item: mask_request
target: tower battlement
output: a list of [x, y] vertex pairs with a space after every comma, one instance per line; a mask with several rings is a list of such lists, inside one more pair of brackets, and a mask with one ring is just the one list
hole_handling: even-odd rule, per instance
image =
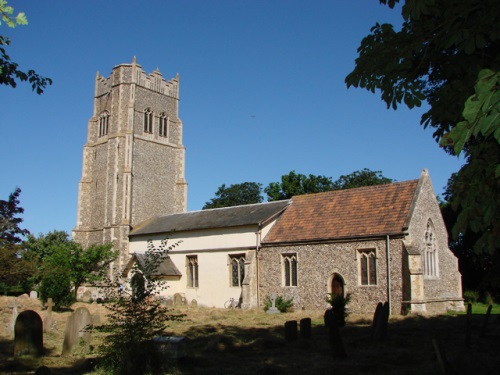
[[114, 86], [122, 84], [135, 84], [142, 87], [176, 99], [179, 99], [179, 75], [167, 81], [162, 75], [158, 68], [148, 75], [137, 62], [136, 64], [136, 59], [134, 58], [132, 64], [121, 64], [114, 67], [110, 76], [106, 78], [102, 76], [97, 71], [95, 86], [95, 98], [109, 93]]

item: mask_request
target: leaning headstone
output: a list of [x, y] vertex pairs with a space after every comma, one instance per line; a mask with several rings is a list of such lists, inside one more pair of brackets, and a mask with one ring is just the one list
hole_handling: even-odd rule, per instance
[[47, 308], [47, 312], [43, 320], [43, 326], [44, 332], [49, 332], [55, 329], [55, 321], [53, 317], [52, 316], [52, 308], [54, 305], [52, 299], [53, 298], [48, 298], [46, 303], [45, 305]]
[[41, 356], [43, 353], [43, 325], [41, 317], [35, 311], [27, 310], [19, 314], [16, 320], [15, 327], [14, 350], [14, 356], [16, 357], [24, 355], [37, 356]]
[[14, 333], [15, 323], [19, 313], [18, 314], [18, 309], [17, 302], [18, 301], [14, 300], [12, 311], [12, 315], [9, 323], [8, 324], [8, 332], [10, 333]]
[[38, 297], [38, 293], [35, 291], [31, 291], [29, 295], [30, 298], [33, 299], [37, 299]]
[[482, 337], [486, 336], [487, 328], [487, 326], [491, 312], [492, 308], [492, 305], [490, 304], [487, 309], [484, 319], [482, 327], [480, 334], [480, 337]]
[[[87, 308], [83, 307], [79, 307], [68, 317], [63, 345], [62, 355], [65, 356], [73, 354], [77, 349], [86, 350], [89, 344], [91, 337], [92, 318]], [[84, 347], [76, 347], [81, 345]]]
[[288, 343], [289, 342], [297, 340], [298, 336], [298, 328], [297, 321], [287, 321], [284, 326], [285, 328], [285, 339]]
[[379, 302], [376, 308], [374, 315], [372, 326], [372, 340], [377, 341], [381, 341], [385, 339], [387, 335], [387, 331], [389, 312], [389, 305], [387, 302], [383, 304]]
[[268, 314], [279, 314], [280, 312], [276, 307], [276, 298], [277, 298], [275, 293], [274, 292], [271, 296], [271, 306], [267, 311]]
[[312, 333], [312, 325], [311, 318], [304, 318], [300, 320], [300, 333], [302, 338], [310, 338]]
[[330, 346], [332, 351], [332, 356], [335, 358], [343, 359], [347, 357], [347, 355], [340, 332], [337, 320], [334, 318], [333, 314], [329, 314], [327, 318], [328, 321], [327, 326]]
[[472, 319], [472, 305], [469, 303], [467, 306], [466, 325], [466, 336], [465, 341], [466, 347], [470, 347], [471, 343], [471, 339]]
[[451, 374], [451, 367], [446, 357], [445, 352], [442, 347], [440, 341], [437, 339], [432, 339], [432, 342], [441, 372], [443, 375]]

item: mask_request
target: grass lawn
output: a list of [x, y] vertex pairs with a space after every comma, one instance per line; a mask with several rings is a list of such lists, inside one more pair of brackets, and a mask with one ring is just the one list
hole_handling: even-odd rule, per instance
[[[473, 303], [472, 306], [472, 314], [486, 314], [488, 306], [488, 305], [480, 303]], [[492, 306], [491, 315], [500, 315], [500, 305], [498, 304], [493, 304]], [[466, 314], [466, 312], [458, 312], [460, 313], [455, 312], [451, 312], [448, 314], [453, 315], [462, 314]]]
[[[346, 327], [341, 328], [341, 335], [347, 354], [345, 359], [334, 358], [321, 312], [305, 311], [272, 315], [256, 310], [197, 308], [175, 308], [176, 313], [186, 314], [184, 320], [170, 322], [165, 334], [185, 337], [187, 342], [187, 356], [177, 361], [171, 360], [170, 375], [282, 374], [286, 375], [303, 374], [439, 374], [440, 370], [433, 344], [433, 339], [438, 339], [454, 374], [481, 374], [496, 373], [500, 365], [500, 315], [493, 315], [490, 319], [486, 337], [478, 337], [485, 318], [477, 313], [472, 318], [472, 339], [470, 348], [465, 345], [465, 326], [466, 319], [465, 315], [423, 316], [391, 316], [386, 341], [374, 342], [371, 338], [372, 315], [349, 316]], [[73, 357], [62, 357], [61, 352], [64, 335], [64, 324], [68, 314], [53, 313], [58, 323], [57, 330], [44, 335], [45, 356], [40, 358], [13, 358], [13, 336], [0, 336], [0, 374], [32, 374], [38, 366], [45, 365], [51, 369], [51, 375], [84, 374], [103, 375], [93, 365], [99, 361], [99, 335], [93, 335], [90, 353]], [[284, 323], [289, 320], [299, 320], [306, 317], [312, 318], [312, 336], [289, 342], [285, 340]], [[4, 315], [4, 321], [10, 316]], [[88, 307], [96, 308], [95, 304]]]

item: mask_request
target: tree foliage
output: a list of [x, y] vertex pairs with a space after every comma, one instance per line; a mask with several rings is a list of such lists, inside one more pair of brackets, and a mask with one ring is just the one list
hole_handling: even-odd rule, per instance
[[215, 198], [213, 198], [203, 206], [203, 209], [207, 209], [227, 207], [249, 204], [261, 203], [263, 200], [261, 193], [262, 188], [261, 184], [253, 182], [245, 182], [238, 184], [233, 184], [228, 187], [224, 184], [219, 187], [215, 194]]
[[19, 215], [24, 214], [24, 209], [18, 205], [20, 204], [19, 197], [22, 190], [17, 187], [9, 196], [8, 200], [0, 200], [0, 283], [4, 291], [15, 285], [27, 286], [24, 282], [33, 271], [33, 265], [21, 257], [23, 249], [20, 244], [23, 240], [23, 236], [28, 235], [29, 231], [20, 227], [23, 220]]
[[[455, 238], [469, 230], [480, 235], [474, 247], [476, 253], [491, 254], [499, 250], [500, 236], [500, 215], [498, 207], [500, 186], [499, 140], [500, 132], [498, 81], [500, 66], [500, 16], [497, 0], [406, 0], [402, 8], [403, 23], [400, 30], [389, 24], [376, 24], [362, 41], [358, 51], [355, 68], [346, 78], [347, 86], [360, 87], [379, 94], [388, 107], [396, 108], [403, 103], [410, 108], [421, 105], [424, 100], [429, 104], [429, 109], [422, 115], [421, 124], [434, 129], [433, 137], [449, 152], [457, 154], [465, 149], [466, 163], [458, 173], [455, 187], [450, 202], [460, 213], [453, 231]], [[380, 2], [394, 7], [398, 0], [381, 0]]]
[[319, 175], [311, 175], [307, 176], [303, 174], [298, 174], [293, 170], [286, 175], [282, 175], [281, 182], [271, 182], [263, 191], [267, 194], [268, 201], [274, 201], [288, 199], [294, 196], [307, 194], [324, 192], [334, 190], [334, 184], [331, 178]]
[[49, 297], [53, 299], [56, 308], [70, 304], [75, 299], [78, 288], [85, 283], [91, 283], [102, 279], [109, 264], [117, 257], [117, 251], [113, 250], [111, 244], [94, 245], [84, 248], [69, 237], [68, 232], [55, 230], [46, 235], [41, 234], [37, 237], [30, 235], [24, 245], [26, 250], [23, 258], [30, 260], [38, 267], [31, 277], [31, 283], [40, 285], [40, 298], [45, 301]]
[[105, 304], [111, 312], [108, 316], [108, 322], [96, 329], [107, 334], [100, 348], [103, 358], [102, 367], [114, 374], [133, 374], [160, 373], [165, 364], [164, 357], [160, 359], [152, 346], [152, 339], [156, 336], [161, 335], [166, 327], [169, 320], [181, 318], [162, 305], [156, 295], [167, 287], [166, 281], [154, 275], [159, 266], [168, 256], [168, 252], [178, 244], [168, 245], [167, 240], [163, 240], [158, 248], [149, 240], [143, 264], [136, 262], [130, 273], [127, 283], [132, 287], [123, 289], [118, 281], [109, 281], [107, 292], [107, 300], [112, 301]]
[[366, 168], [362, 169], [364, 170], [359, 171], [355, 171], [348, 175], [343, 175], [339, 177], [339, 179], [334, 182], [334, 190], [340, 190], [345, 189], [356, 188], [366, 186], [370, 186], [386, 184], [394, 182], [389, 178], [383, 176], [381, 171], [372, 171]]
[[[53, 80], [39, 75], [33, 70], [29, 70], [26, 72], [19, 69], [19, 65], [11, 60], [10, 56], [7, 53], [5, 47], [10, 45], [10, 39], [4, 36], [0, 35], [0, 85], [7, 85], [15, 88], [17, 85], [17, 81], [25, 82], [27, 81], [32, 86], [32, 90], [38, 94], [42, 94], [47, 85], [51, 85]], [[3, 23], [12, 28], [16, 27], [18, 25], [27, 25], [28, 23], [25, 14], [21, 11], [14, 16], [14, 11], [12, 7], [8, 5], [6, 0], [0, 0], [0, 12], [1, 18], [0, 25]]]

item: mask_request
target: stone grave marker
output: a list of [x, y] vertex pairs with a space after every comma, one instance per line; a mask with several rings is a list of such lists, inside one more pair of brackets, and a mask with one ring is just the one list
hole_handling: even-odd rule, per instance
[[165, 306], [168, 307], [172, 307], [174, 306], [174, 302], [172, 298], [169, 298], [165, 300]]
[[481, 327], [480, 337], [484, 337], [486, 336], [487, 328], [488, 323], [492, 308], [492, 305], [490, 304], [487, 309], [483, 322], [482, 329]]
[[30, 298], [33, 299], [37, 299], [38, 297], [38, 293], [35, 291], [31, 291], [29, 295]]
[[195, 308], [198, 307], [198, 304], [196, 299], [191, 300], [191, 304], [190, 302], [191, 307]]
[[340, 332], [337, 320], [331, 310], [326, 310], [324, 317], [325, 321], [325, 325], [328, 331], [329, 341], [332, 352], [332, 357], [342, 359], [347, 357], [347, 355]]
[[383, 305], [380, 301], [376, 308], [374, 315], [372, 326], [372, 340], [377, 341], [381, 341], [385, 339], [387, 335], [387, 331], [389, 314], [389, 305], [386, 301]]
[[98, 326], [102, 324], [102, 320], [100, 314], [98, 313], [94, 313], [96, 314], [92, 315], [92, 325], [94, 326]]
[[54, 306], [52, 298], [48, 298], [46, 303], [44, 304], [47, 308], [47, 312], [43, 320], [43, 328], [44, 332], [49, 332], [55, 329], [55, 321], [53, 317], [52, 316], [52, 307]]
[[180, 293], [175, 293], [174, 296], [174, 306], [181, 306], [186, 304], [186, 300], [184, 296]]
[[310, 338], [312, 334], [312, 325], [311, 318], [304, 318], [300, 320], [300, 333], [302, 338]]
[[469, 303], [467, 306], [466, 325], [466, 332], [465, 343], [468, 348], [471, 346], [471, 340], [472, 320], [472, 305]]
[[276, 304], [276, 298], [277, 298], [275, 293], [272, 293], [271, 297], [271, 301], [272, 305], [271, 306], [267, 311], [268, 314], [279, 314], [280, 312], [276, 307], [275, 302]]
[[14, 300], [12, 310], [12, 315], [10, 320], [7, 326], [7, 329], [10, 334], [13, 334], [14, 332], [15, 324], [18, 314], [18, 309], [17, 302], [18, 301]]
[[289, 342], [297, 340], [298, 336], [298, 328], [297, 321], [293, 320], [295, 321], [287, 321], [284, 326], [285, 328], [285, 339], [288, 343]]
[[14, 356], [16, 357], [24, 355], [37, 356], [41, 356], [43, 353], [43, 325], [41, 317], [34, 310], [27, 310], [20, 313], [17, 318], [15, 323]]
[[91, 337], [92, 318], [87, 308], [83, 307], [79, 307], [68, 317], [63, 345], [62, 355], [67, 356], [72, 354], [76, 351], [82, 350], [86, 351], [88, 347]]
[[155, 348], [163, 357], [176, 359], [183, 358], [187, 356], [187, 341], [185, 337], [181, 336], [161, 336], [153, 338], [153, 342]]

